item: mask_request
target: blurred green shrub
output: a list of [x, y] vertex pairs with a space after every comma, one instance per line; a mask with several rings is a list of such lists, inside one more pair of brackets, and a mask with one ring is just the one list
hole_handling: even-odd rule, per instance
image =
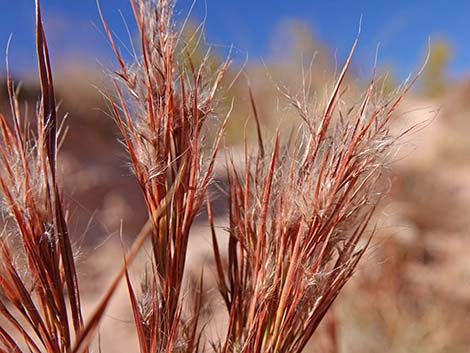
[[444, 92], [447, 85], [447, 81], [446, 72], [450, 61], [452, 57], [452, 50], [450, 45], [446, 39], [440, 38], [432, 42], [430, 48], [430, 54], [429, 59], [422, 77], [423, 87], [423, 93], [429, 97], [440, 97]]

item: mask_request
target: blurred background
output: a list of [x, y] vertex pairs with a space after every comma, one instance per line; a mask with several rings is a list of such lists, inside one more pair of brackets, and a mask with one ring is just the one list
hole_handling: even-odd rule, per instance
[[[252, 87], [262, 121], [268, 131], [295, 120], [279, 93], [279, 87], [293, 93], [299, 91], [305, 76], [312, 80], [312, 97], [320, 105], [345, 59], [360, 28], [360, 40], [347, 81], [352, 95], [365, 87], [376, 63], [385, 95], [391, 93], [405, 80], [417, 72], [429, 56], [423, 73], [397, 114], [398, 127], [420, 125], [404, 139], [390, 171], [391, 191], [377, 218], [378, 229], [374, 242], [354, 278], [345, 289], [327, 319], [328, 328], [334, 327], [334, 336], [329, 329], [321, 330], [307, 350], [313, 352], [470, 352], [470, 44], [470, 2], [462, 0], [448, 1], [359, 1], [203, 0], [193, 1], [179, 0], [174, 11], [180, 24], [187, 21], [183, 34], [193, 49], [193, 61], [201, 60], [209, 49], [210, 63], [214, 68], [230, 54], [233, 64], [224, 82], [226, 95], [220, 98], [220, 111], [225, 112], [233, 98], [235, 107], [230, 119], [225, 143], [237, 152], [251, 111], [247, 85]], [[97, 4], [94, 0], [42, 0], [44, 24], [50, 48], [61, 112], [69, 114], [69, 131], [61, 156], [66, 195], [71, 213], [71, 227], [82, 252], [81, 266], [82, 282], [90, 308], [103, 291], [122, 256], [119, 243], [120, 226], [128, 242], [146, 220], [146, 212], [136, 184], [127, 165], [125, 154], [118, 142], [118, 134], [100, 91], [108, 91], [108, 75], [116, 66], [112, 52], [104, 36]], [[9, 55], [10, 73], [18, 86], [21, 82], [20, 99], [32, 110], [39, 95], [34, 42], [34, 0], [0, 0], [0, 52], [5, 53], [10, 38]], [[130, 60], [136, 32], [129, 0], [100, 0], [100, 6], [125, 58]], [[103, 330], [114, 334], [111, 340], [103, 336], [103, 343], [118, 347], [117, 351], [132, 351], [135, 344], [126, 296], [124, 292], [114, 303]], [[210, 263], [209, 242], [204, 240], [190, 257], [192, 266]], [[0, 60], [0, 111], [8, 111], [5, 60]], [[208, 238], [202, 215], [193, 237]], [[222, 201], [217, 214], [223, 219], [224, 210]]]

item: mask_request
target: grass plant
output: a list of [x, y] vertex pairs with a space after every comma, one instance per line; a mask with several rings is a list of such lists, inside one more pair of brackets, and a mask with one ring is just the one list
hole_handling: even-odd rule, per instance
[[[350, 278], [366, 249], [372, 233], [368, 226], [385, 188], [383, 182], [390, 152], [396, 140], [389, 131], [394, 112], [414, 81], [389, 98], [382, 98], [373, 77], [358, 103], [346, 108], [341, 100], [346, 91], [344, 83], [357, 40], [321, 113], [311, 110], [311, 102], [286, 94], [302, 121], [301, 127], [284, 143], [279, 130], [271, 143], [267, 143], [251, 90], [250, 95], [258, 136], [257, 154], [249, 154], [251, 147], [245, 138], [243, 168], [238, 168], [233, 160], [227, 159], [228, 249], [220, 249], [207, 189], [212, 180], [217, 153], [221, 149], [227, 117], [220, 118], [216, 108], [216, 98], [230, 62], [225, 60], [214, 74], [206, 59], [194, 64], [173, 17], [174, 3], [170, 0], [130, 0], [137, 26], [139, 47], [129, 64], [121, 54], [110, 29], [102, 16], [104, 29], [117, 60], [118, 68], [111, 78], [115, 93], [106, 97], [122, 138], [133, 172], [145, 199], [149, 219], [126, 254], [113, 281], [89, 318], [83, 321], [78, 280], [57, 161], [63, 126], [58, 118], [49, 54], [37, 0], [37, 47], [41, 93], [33, 128], [22, 114], [13, 83], [7, 80], [12, 120], [0, 115], [0, 190], [4, 214], [0, 245], [0, 315], [5, 323], [0, 326], [0, 352], [86, 352], [90, 350], [109, 302], [121, 281], [127, 284], [140, 352], [198, 352], [212, 349], [217, 352], [301, 352], [325, 316], [341, 289]], [[183, 295], [188, 243], [195, 217], [206, 203], [213, 243], [213, 252], [218, 288], [228, 315], [226, 336], [215, 342], [204, 342], [204, 326], [200, 319], [202, 281], [193, 298]], [[148, 269], [137, 291], [128, 269], [149, 238], [151, 249]], [[221, 122], [212, 142], [205, 133], [210, 120]]]

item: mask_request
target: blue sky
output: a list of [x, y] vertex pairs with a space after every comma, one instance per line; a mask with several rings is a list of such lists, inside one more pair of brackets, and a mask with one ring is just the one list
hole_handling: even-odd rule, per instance
[[[274, 34], [284, 20], [293, 19], [305, 22], [320, 40], [328, 45], [331, 50], [336, 51], [340, 59], [346, 55], [356, 34], [359, 21], [362, 15], [362, 32], [356, 58], [356, 67], [367, 72], [369, 63], [373, 61], [376, 47], [380, 42], [379, 63], [391, 68], [401, 78], [417, 68], [423, 60], [429, 38], [445, 38], [452, 48], [453, 56], [449, 71], [453, 77], [470, 71], [470, 28], [467, 24], [470, 18], [470, 1], [460, 0], [407, 0], [384, 1], [376, 0], [323, 0], [197, 0], [192, 17], [198, 20], [204, 19], [207, 7], [206, 31], [208, 42], [217, 45], [220, 50], [232, 44], [236, 47], [235, 58], [241, 62], [248, 56], [252, 60], [269, 60]], [[109, 48], [103, 35], [95, 0], [42, 0], [43, 15], [52, 55], [57, 66], [66, 63], [86, 65], [99, 62], [106, 66], [112, 62]], [[5, 49], [8, 36], [13, 32], [10, 59], [14, 73], [27, 73], [35, 69], [34, 52], [34, 0], [0, 0], [2, 11], [0, 15], [0, 58]], [[119, 10], [123, 13], [128, 22], [132, 23], [129, 0], [100, 0], [103, 11], [110, 25], [122, 39], [126, 39], [125, 29]], [[178, 15], [183, 18], [193, 1], [180, 0], [177, 4]], [[4, 70], [4, 60], [0, 60], [0, 70]]]

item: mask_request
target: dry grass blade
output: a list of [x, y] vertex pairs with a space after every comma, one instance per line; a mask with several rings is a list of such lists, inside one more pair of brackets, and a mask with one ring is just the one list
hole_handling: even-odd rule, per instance
[[56, 182], [56, 172], [57, 130], [58, 125], [53, 82], [52, 73], [46, 39], [42, 23], [39, 0], [37, 0], [36, 7], [37, 18], [36, 20], [37, 24], [36, 35], [38, 60], [41, 82], [43, 117], [44, 121], [45, 133], [44, 143], [47, 150], [47, 156], [50, 166], [52, 186], [53, 187], [51, 199], [54, 212], [54, 224], [58, 234], [65, 278], [69, 291], [70, 296], [69, 300], [75, 332], [78, 333], [83, 325], [83, 320], [81, 315], [80, 298], [77, 275], [65, 217], [59, 194], [58, 186]]
[[[152, 223], [151, 218], [144, 225], [135, 239], [130, 250], [128, 252], [124, 258], [123, 264], [120, 270], [115, 276], [103, 297], [97, 306], [86, 324], [81, 331], [79, 336], [76, 341], [74, 347], [71, 351], [74, 353], [86, 351], [88, 346], [90, 345], [99, 327], [100, 322], [111, 299], [123, 277], [127, 274], [128, 267], [135, 259], [152, 230]], [[156, 218], [160, 217], [167, 209], [175, 188], [180, 187], [182, 171], [180, 171], [176, 181], [172, 188], [153, 215]], [[184, 171], [184, 163], [182, 167]]]

